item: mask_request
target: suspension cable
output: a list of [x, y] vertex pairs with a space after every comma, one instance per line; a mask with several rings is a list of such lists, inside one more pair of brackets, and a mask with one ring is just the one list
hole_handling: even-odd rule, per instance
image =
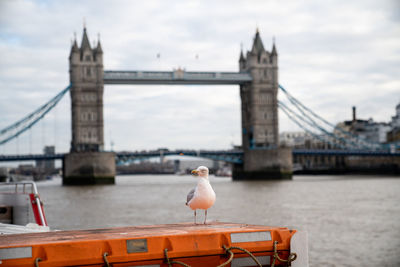
[[[311, 121], [311, 122], [304, 119], [305, 118], [301, 116], [295, 112], [282, 102], [278, 100], [278, 104], [281, 109], [285, 109], [296, 117], [310, 126], [317, 129], [321, 131], [332, 138], [339, 141], [343, 143], [349, 143], [349, 141], [340, 137], [336, 136], [336, 135], [329, 132], [326, 129], [322, 128], [318, 125], [312, 120]], [[347, 148], [335, 143], [333, 143], [336, 147]], [[358, 148], [355, 143], [350, 143], [357, 148]]]
[[[337, 128], [337, 127], [317, 114], [303, 104], [297, 99], [293, 96], [281, 85], [279, 85], [279, 88], [284, 92], [287, 97], [292, 103], [295, 102], [296, 107], [299, 108], [299, 106], [310, 113], [312, 115], [323, 122], [324, 123], [333, 128]], [[340, 128], [338, 128], [338, 130], [347, 135], [353, 136], [354, 137], [358, 137], [351, 133]]]
[[333, 146], [337, 146], [341, 147], [339, 145], [326, 140], [321, 137], [317, 134], [311, 131], [305, 127], [299, 121], [289, 114], [289, 112], [282, 106], [280, 106], [282, 110], [289, 118], [291, 120], [301, 128], [305, 131], [310, 134], [317, 139], [323, 142], [327, 142]]
[[[337, 127], [314, 112], [289, 93], [282, 85], [278, 85], [282, 92], [283, 92], [293, 105], [295, 105], [297, 109], [301, 111], [307, 118], [312, 120], [311, 117], [305, 114], [304, 110], [311, 114], [311, 115], [324, 123], [329, 126], [335, 129], [336, 129], [345, 135], [351, 138], [352, 139], [350, 139], [352, 143], [356, 143], [364, 144], [364, 149], [372, 149], [376, 148], [387, 149], [389, 148], [390, 144], [382, 144], [363, 139], [356, 135], [339, 127]], [[394, 144], [397, 145], [397, 143]]]
[[17, 122], [1, 130], [0, 131], [0, 145], [4, 144], [18, 136], [24, 132], [29, 129], [44, 117], [47, 113], [53, 109], [62, 98], [70, 89], [72, 85], [69, 85], [63, 90], [48, 102], [40, 107], [36, 110]]
[[[357, 147], [358, 149], [358, 145], [351, 140], [346, 139], [332, 133], [319, 124], [304, 111], [301, 106], [296, 103], [298, 102], [294, 97], [290, 96], [291, 97], [288, 96], [289, 101], [297, 108], [303, 116], [302, 118], [299, 118], [304, 121], [310, 125], [311, 122], [312, 125], [310, 126], [318, 128], [319, 130], [332, 137], [344, 143], [349, 143], [352, 145]], [[296, 113], [292, 111], [293, 114], [296, 114], [296, 116], [298, 116]], [[303, 118], [306, 118], [309, 122], [308, 122]], [[283, 102], [282, 105], [284, 105]]]
[[[358, 149], [358, 145], [351, 140], [346, 139], [331, 133], [319, 124], [313, 119], [308, 115], [306, 113], [304, 110], [308, 111], [318, 119], [322, 120], [327, 124], [335, 129], [339, 129], [341, 132], [345, 132], [346, 136], [347, 135], [349, 134], [339, 127], [336, 127], [319, 116], [317, 115], [309, 109], [305, 107], [302, 103], [288, 93], [286, 90], [282, 89], [285, 93], [291, 103], [301, 112], [303, 116], [309, 120], [313, 125], [323, 132], [333, 137], [334, 138], [339, 140], [345, 143], [350, 143]], [[367, 149], [370, 147], [363, 147]]]

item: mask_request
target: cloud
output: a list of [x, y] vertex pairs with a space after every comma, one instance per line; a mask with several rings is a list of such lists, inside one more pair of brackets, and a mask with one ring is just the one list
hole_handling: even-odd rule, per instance
[[[373, 117], [376, 121], [389, 121], [400, 98], [400, 22], [398, 1], [306, 1], [204, 1], [128, 1], [64, 1], [6, 0], [0, 2], [0, 129], [13, 123], [47, 101], [69, 83], [68, 60], [71, 40], [75, 31], [80, 42], [84, 17], [91, 42], [97, 42], [99, 32], [104, 52], [104, 64], [106, 70], [171, 70], [180, 66], [190, 70], [237, 71], [241, 41], [245, 49], [250, 49], [257, 24], [266, 48], [272, 48], [272, 37], [275, 36], [279, 57], [279, 82], [314, 111], [334, 123], [347, 119], [351, 116], [351, 106], [356, 105], [361, 118]], [[105, 88], [104, 103], [106, 148], [110, 148], [111, 139], [115, 144], [114, 149], [142, 149], [162, 147], [178, 148], [229, 148], [231, 143], [241, 144], [239, 86], [107, 86]], [[47, 134], [40, 125], [20, 138], [21, 148], [29, 147], [38, 153], [44, 143], [57, 142], [61, 152], [69, 150], [70, 134], [70, 104], [68, 94], [57, 109], [57, 115], [50, 114], [43, 123]], [[299, 129], [284, 116], [280, 114], [281, 131]], [[0, 152], [15, 153], [15, 143], [2, 147]]]

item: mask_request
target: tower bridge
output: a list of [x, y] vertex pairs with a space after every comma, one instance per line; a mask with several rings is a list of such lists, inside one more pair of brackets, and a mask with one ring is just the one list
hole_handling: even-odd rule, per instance
[[111, 84], [164, 84], [228, 85], [238, 85], [240, 90], [242, 118], [242, 140], [243, 158], [234, 165], [233, 176], [236, 179], [290, 178], [292, 167], [292, 151], [287, 148], [279, 148], [278, 123], [278, 103], [277, 99], [278, 87], [278, 54], [274, 43], [270, 52], [265, 50], [258, 29], [254, 38], [252, 49], [244, 55], [242, 50], [239, 59], [239, 72], [196, 72], [179, 69], [171, 71], [122, 71], [108, 70], [104, 71], [103, 62], [103, 50], [99, 39], [96, 47], [91, 47], [86, 29], [84, 27], [82, 41], [79, 48], [76, 39], [71, 48], [69, 59], [71, 88], [72, 126], [71, 152], [64, 157], [64, 184], [99, 183], [114, 183], [115, 167], [114, 154], [110, 152], [103, 152], [104, 142], [103, 115], [103, 99], [104, 85]]

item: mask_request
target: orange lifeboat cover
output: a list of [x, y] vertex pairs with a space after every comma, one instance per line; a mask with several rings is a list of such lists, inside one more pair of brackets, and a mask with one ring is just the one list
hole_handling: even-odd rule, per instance
[[[274, 241], [278, 242], [277, 248], [280, 259], [287, 259], [290, 251], [290, 239], [296, 231], [285, 228], [243, 224], [214, 222], [206, 225], [195, 225], [191, 223], [113, 228], [103, 229], [64, 231], [7, 235], [0, 237], [0, 256], [3, 266], [34, 266], [35, 260], [39, 262], [39, 266], [104, 266], [106, 260], [113, 266], [133, 266], [137, 265], [168, 266], [164, 250], [167, 250], [170, 261], [180, 261], [192, 266], [216, 266], [227, 261], [229, 257], [223, 247], [240, 247], [249, 251], [258, 258], [264, 260], [266, 265], [270, 265], [273, 259]], [[244, 260], [250, 256], [239, 250], [231, 249], [234, 254], [234, 260]], [[275, 266], [282, 264], [277, 259]]]

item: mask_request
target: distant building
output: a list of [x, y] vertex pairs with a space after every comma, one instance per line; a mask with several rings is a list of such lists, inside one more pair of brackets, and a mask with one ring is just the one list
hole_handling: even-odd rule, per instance
[[[55, 160], [37, 160], [36, 163], [36, 168], [42, 172], [49, 173], [51, 173], [55, 168]], [[43, 150], [44, 155], [55, 155], [55, 147], [53, 146], [45, 146]]]
[[392, 119], [390, 123], [391, 128], [389, 132], [388, 130], [386, 137], [387, 137], [387, 142], [396, 142], [400, 141], [400, 102], [396, 107], [396, 115], [392, 117]]
[[283, 132], [279, 134], [280, 145], [282, 146], [289, 147], [297, 148], [298, 147], [304, 147], [307, 142], [308, 141], [312, 139], [312, 138], [311, 134], [304, 132]]
[[332, 139], [329, 135], [321, 134], [313, 136], [309, 133], [303, 132], [283, 132], [279, 134], [280, 146], [303, 149], [301, 148], [312, 149], [328, 149], [332, 148], [332, 143], [333, 143]]
[[391, 128], [389, 123], [379, 122], [372, 122], [374, 121], [370, 122], [366, 125], [365, 139], [374, 143], [383, 143], [387, 142], [387, 134], [391, 129]]
[[352, 120], [343, 121], [337, 124], [334, 130], [334, 134], [341, 137], [345, 139], [350, 139], [349, 135], [343, 132], [347, 132], [358, 138], [366, 141], [369, 143], [385, 143], [387, 140], [387, 132], [389, 132], [391, 128], [389, 123], [379, 122], [374, 122], [372, 118], [368, 120], [357, 119], [356, 114], [356, 107], [353, 107], [353, 116]]

